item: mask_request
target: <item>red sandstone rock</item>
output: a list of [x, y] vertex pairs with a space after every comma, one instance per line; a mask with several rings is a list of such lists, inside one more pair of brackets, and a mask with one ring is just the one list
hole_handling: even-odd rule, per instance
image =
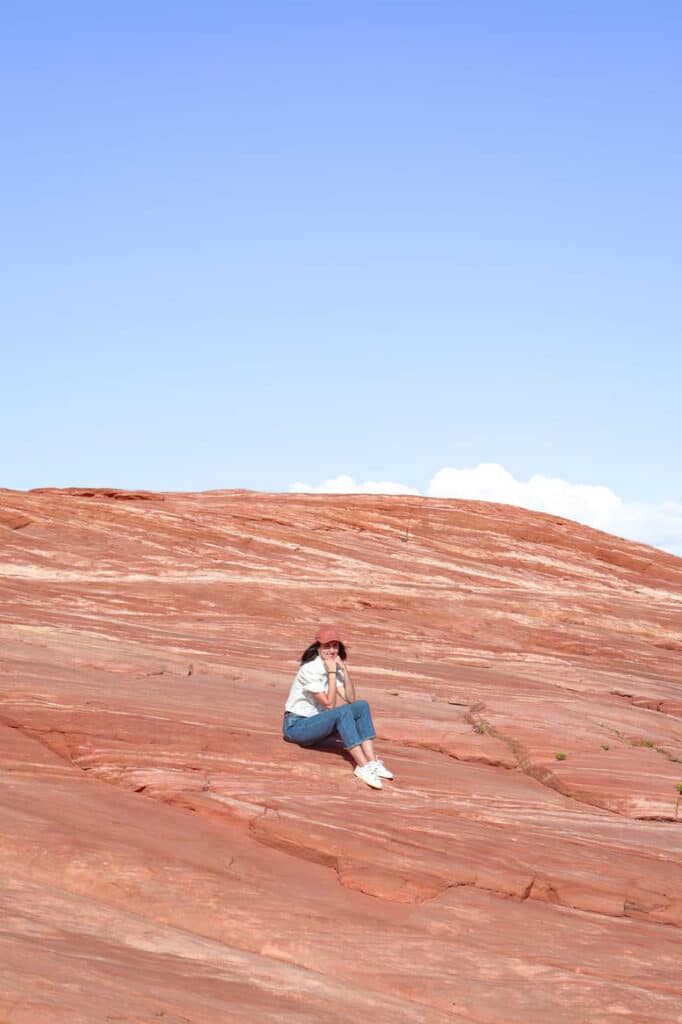
[[[114, 1020], [170, 1024], [272, 1021], [539, 1024], [682, 1023], [682, 887], [679, 783], [682, 779], [682, 560], [553, 518], [491, 504], [398, 497], [269, 495], [233, 492], [184, 495], [76, 488], [0, 493], [1, 768], [0, 1019], [4, 1024], [90, 1024]], [[337, 621], [346, 633], [358, 688], [372, 702], [385, 758], [397, 775], [379, 794], [359, 784], [338, 745], [307, 751], [281, 742], [281, 709], [298, 657], [319, 619]]]

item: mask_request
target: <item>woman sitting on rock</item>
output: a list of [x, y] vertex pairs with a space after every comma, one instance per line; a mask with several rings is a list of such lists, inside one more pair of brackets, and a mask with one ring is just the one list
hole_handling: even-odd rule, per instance
[[354, 771], [356, 776], [372, 788], [382, 789], [382, 779], [392, 779], [393, 775], [375, 755], [373, 741], [376, 735], [368, 702], [355, 699], [354, 686], [348, 669], [346, 650], [336, 629], [331, 626], [321, 626], [314, 641], [301, 656], [301, 666], [292, 685], [285, 707], [283, 734], [285, 740], [305, 747], [316, 744], [337, 732], [356, 765]]

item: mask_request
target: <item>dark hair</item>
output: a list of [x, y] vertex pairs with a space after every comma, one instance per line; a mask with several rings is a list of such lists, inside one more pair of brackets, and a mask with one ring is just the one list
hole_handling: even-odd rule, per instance
[[[303, 653], [300, 660], [301, 665], [313, 660], [318, 656], [320, 645], [319, 641], [316, 641], [307, 648]], [[339, 641], [338, 644], [338, 652], [341, 660], [345, 662], [347, 658], [347, 653], [343, 642]]]

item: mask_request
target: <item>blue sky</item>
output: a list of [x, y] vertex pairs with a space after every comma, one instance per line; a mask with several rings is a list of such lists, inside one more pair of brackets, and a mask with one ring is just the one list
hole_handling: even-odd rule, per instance
[[597, 504], [607, 490], [650, 531], [624, 530], [621, 520], [584, 520], [682, 552], [681, 252], [682, 226], [682, 6], [675, 2], [444, 2], [185, 2], [54, 3], [8, 2], [1, 15], [0, 92], [2, 230], [0, 326], [4, 368], [0, 486], [13, 487], [100, 485], [157, 489], [372, 489], [372, 482], [435, 494], [434, 478], [445, 469], [474, 476], [450, 478], [452, 494], [526, 500], [531, 479], [592, 487]]

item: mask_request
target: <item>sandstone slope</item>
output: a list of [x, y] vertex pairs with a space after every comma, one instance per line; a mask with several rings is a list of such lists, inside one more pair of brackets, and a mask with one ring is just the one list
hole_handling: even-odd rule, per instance
[[[191, 494], [47, 489], [31, 492], [0, 491], [0, 669], [1, 846], [0, 1019], [4, 1024], [211, 1024], [228, 1021], [336, 1022], [365, 1019], [382, 1024], [588, 1024], [682, 1022], [682, 899], [680, 786], [682, 782], [682, 560], [558, 519], [504, 506], [405, 497], [270, 495], [231, 491]], [[358, 688], [372, 703], [384, 757], [397, 775], [379, 794], [357, 782], [340, 747], [305, 750], [281, 742], [281, 709], [300, 654], [319, 620], [336, 621], [345, 633]]]

